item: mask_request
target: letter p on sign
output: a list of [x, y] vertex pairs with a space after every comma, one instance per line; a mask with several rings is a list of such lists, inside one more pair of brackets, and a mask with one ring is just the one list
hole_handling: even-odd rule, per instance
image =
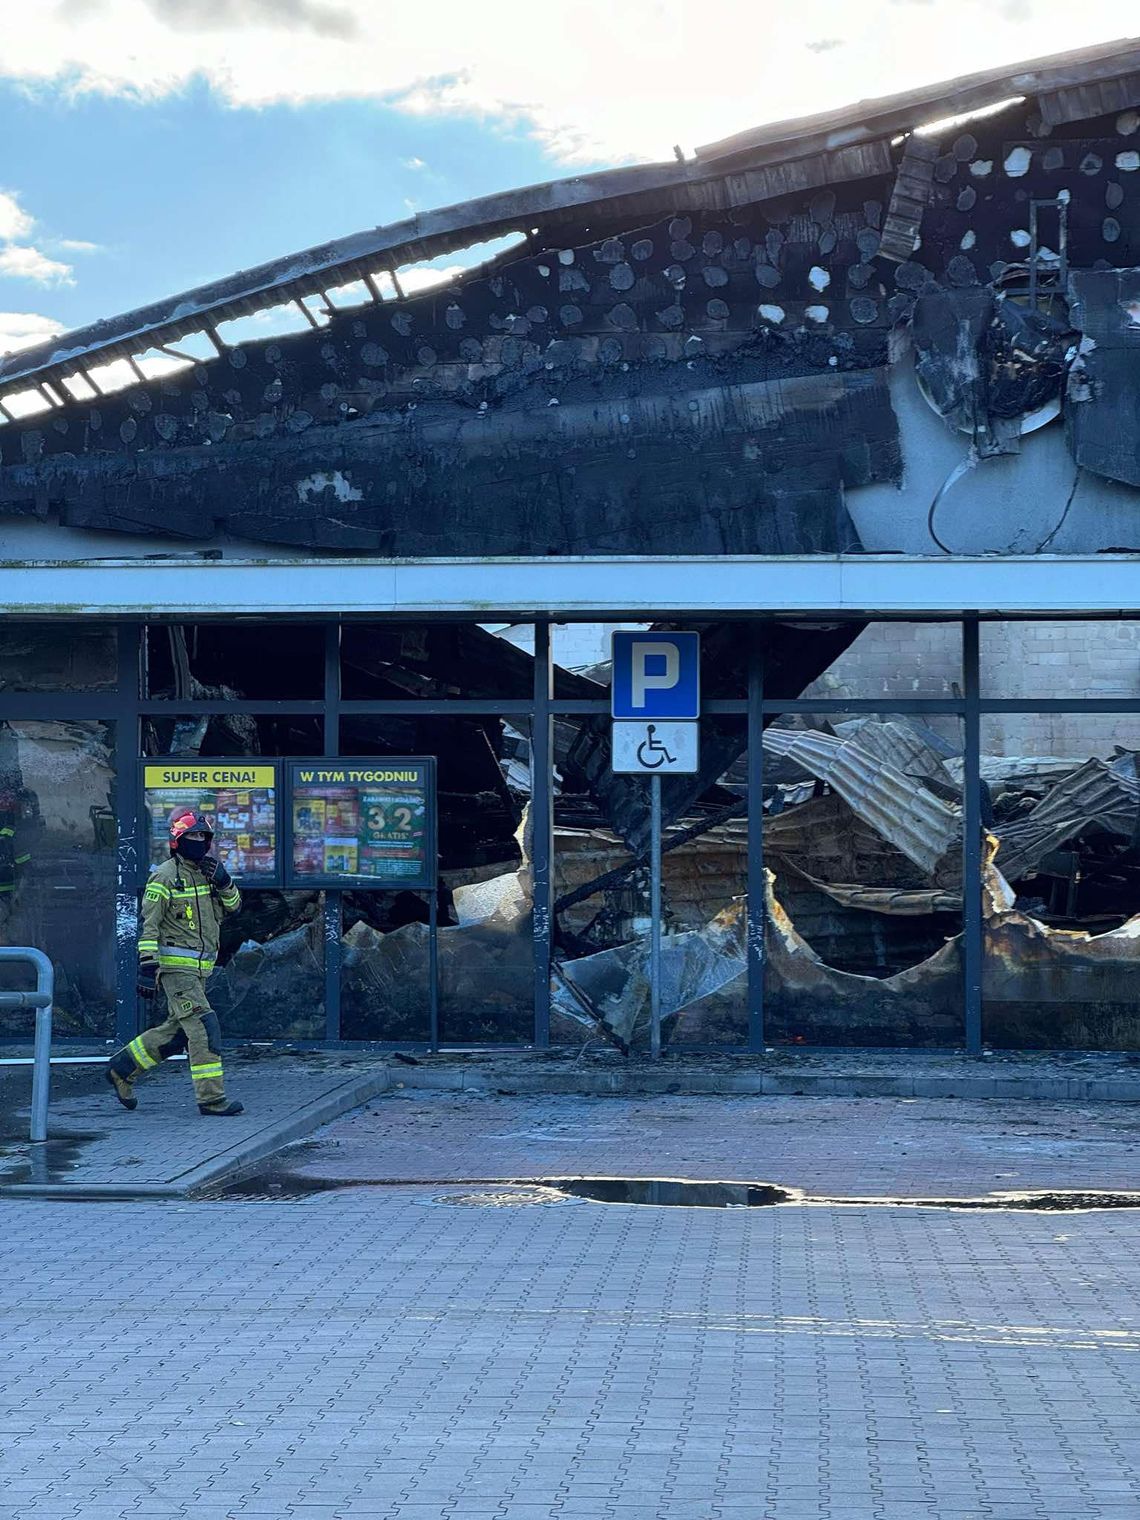
[[675, 645], [649, 641], [635, 641], [632, 645], [632, 666], [631, 670], [632, 702], [634, 709], [644, 713], [646, 708], [647, 694], [651, 691], [670, 691], [677, 686], [680, 676], [680, 658]]
[[613, 634], [611, 704], [612, 717], [620, 720], [657, 718], [691, 720], [699, 717], [699, 633], [657, 633], [618, 631]]

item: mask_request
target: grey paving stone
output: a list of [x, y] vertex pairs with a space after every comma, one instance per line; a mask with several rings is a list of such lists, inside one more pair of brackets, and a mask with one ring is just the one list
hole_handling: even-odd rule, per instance
[[[0, 1200], [0, 1280], [21, 1285], [20, 1313], [8, 1315], [0, 1345], [0, 1484], [42, 1481], [20, 1518], [274, 1515], [283, 1520], [447, 1520], [450, 1516], [617, 1520], [893, 1520], [1123, 1519], [1140, 1511], [1136, 1215], [1107, 1211], [1071, 1214], [837, 1207], [727, 1211], [564, 1204], [505, 1206], [500, 1187], [350, 1189], [299, 1202], [89, 1205]], [[972, 1176], [1053, 1164], [1088, 1183], [1135, 1167], [1135, 1133], [1107, 1111], [1086, 1131], [1083, 1110], [980, 1120], [975, 1106], [916, 1102], [891, 1115], [878, 1098], [841, 1119], [829, 1098], [812, 1135], [780, 1099], [742, 1100], [706, 1128], [693, 1108], [653, 1107], [663, 1151], [713, 1169], [736, 1131], [738, 1150], [784, 1156], [872, 1191], [902, 1179], [927, 1188], [961, 1163]], [[456, 1115], [458, 1138], [533, 1150], [513, 1101], [446, 1097], [418, 1102], [483, 1105], [479, 1120]], [[543, 1123], [574, 1125], [578, 1159], [601, 1122], [561, 1099]], [[398, 1104], [392, 1122], [407, 1115], [409, 1145], [450, 1110]], [[608, 1123], [632, 1111], [615, 1100]]]

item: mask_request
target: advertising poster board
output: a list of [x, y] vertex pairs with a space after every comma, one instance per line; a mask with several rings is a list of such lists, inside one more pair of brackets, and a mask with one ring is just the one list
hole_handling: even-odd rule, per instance
[[143, 811], [149, 867], [169, 858], [169, 818], [176, 807], [189, 806], [212, 817], [215, 829], [214, 851], [242, 887], [280, 886], [282, 876], [278, 821], [279, 761], [260, 759], [167, 759], [142, 761]]
[[434, 887], [437, 879], [434, 757], [292, 759], [289, 764], [288, 852], [290, 885], [301, 887], [335, 887], [389, 889]]

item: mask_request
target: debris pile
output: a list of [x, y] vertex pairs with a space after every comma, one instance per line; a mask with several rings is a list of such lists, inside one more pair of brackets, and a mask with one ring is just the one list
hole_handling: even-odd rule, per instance
[[[780, 1042], [949, 1045], [961, 1040], [961, 758], [920, 724], [863, 719], [831, 728], [766, 730], [763, 745], [774, 761], [765, 790], [765, 840], [768, 871], [765, 1002], [768, 1036]], [[1140, 1047], [1135, 973], [1140, 967], [1140, 756], [1120, 750], [1111, 761], [989, 756], [983, 757], [983, 812], [988, 839], [985, 881], [985, 1034], [992, 1043], [1030, 1047]], [[666, 933], [663, 946], [664, 1041], [737, 1046], [747, 1039], [743, 885], [746, 867], [745, 824], [734, 820], [665, 857]], [[622, 1049], [648, 1043], [648, 944], [645, 932], [563, 964], [554, 1002], [567, 1017], [583, 1018], [583, 1007]], [[692, 895], [676, 889], [699, 854], [706, 866], [715, 859], [724, 905], [702, 923], [692, 921]]]

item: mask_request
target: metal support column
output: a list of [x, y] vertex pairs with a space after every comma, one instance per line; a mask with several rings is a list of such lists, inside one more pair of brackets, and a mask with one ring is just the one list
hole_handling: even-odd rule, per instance
[[651, 1059], [659, 1059], [661, 1054], [661, 999], [662, 819], [661, 776], [655, 773], [650, 780], [651, 802], [651, 839], [650, 862], [651, 886], [650, 991], [651, 997]]
[[432, 1054], [438, 1053], [440, 1046], [440, 1010], [439, 987], [438, 934], [438, 908], [439, 888], [437, 883], [430, 891], [429, 900], [429, 1022], [430, 1050]]
[[982, 979], [984, 950], [982, 900], [982, 836], [980, 758], [979, 625], [975, 617], [964, 619], [962, 626], [964, 717], [964, 790], [962, 864], [963, 894], [963, 988], [966, 1055], [977, 1057], [982, 1053]]
[[[324, 999], [326, 1019], [325, 1039], [331, 1043], [341, 1039], [341, 965], [343, 920], [341, 891], [326, 888], [323, 894]], [[324, 752], [327, 757], [339, 754], [341, 681], [340, 674], [340, 626], [337, 621], [325, 626], [324, 665]]]
[[116, 836], [115, 1039], [121, 1046], [139, 1034], [137, 982], [138, 891], [147, 869], [147, 842], [140, 837], [138, 810], [138, 769], [141, 746], [139, 711], [143, 627], [136, 623], [118, 624], [114, 751], [115, 758], [114, 809], [116, 820]]
[[749, 632], [747, 739], [747, 964], [748, 1050], [761, 1053], [765, 1046], [764, 984], [765, 970], [766, 880], [764, 860], [763, 801], [763, 721], [764, 649], [762, 629], [753, 627]]
[[552, 944], [553, 783], [553, 722], [551, 712], [553, 693], [553, 669], [549, 620], [536, 620], [534, 628], [534, 681], [531, 744], [531, 798], [530, 807], [533, 904], [534, 1038], [536, 1047], [547, 1048], [550, 1042], [550, 991]]

